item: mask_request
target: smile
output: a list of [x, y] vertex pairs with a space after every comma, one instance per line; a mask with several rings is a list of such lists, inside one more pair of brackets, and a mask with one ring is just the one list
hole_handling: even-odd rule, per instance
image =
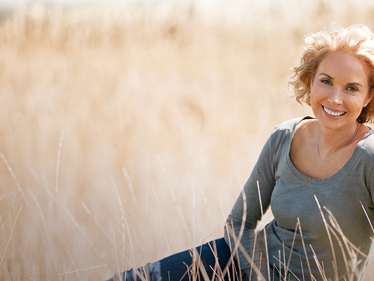
[[338, 112], [332, 111], [328, 109], [323, 106], [322, 106], [324, 111], [328, 114], [334, 116], [341, 116], [345, 114], [347, 112]]

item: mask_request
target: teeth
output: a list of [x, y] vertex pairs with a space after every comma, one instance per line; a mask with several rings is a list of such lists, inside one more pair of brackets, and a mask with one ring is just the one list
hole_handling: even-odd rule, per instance
[[340, 116], [344, 114], [346, 112], [335, 112], [328, 109], [324, 107], [323, 106], [324, 111], [331, 115], [336, 116]]

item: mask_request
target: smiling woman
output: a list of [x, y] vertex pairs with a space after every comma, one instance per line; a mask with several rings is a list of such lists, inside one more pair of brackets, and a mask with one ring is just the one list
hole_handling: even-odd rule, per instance
[[[367, 218], [373, 222], [374, 217], [373, 204], [374, 180], [371, 176], [374, 156], [374, 135], [372, 130], [362, 124], [373, 120], [374, 58], [374, 35], [367, 26], [356, 25], [348, 28], [336, 26], [311, 35], [306, 38], [306, 46], [300, 64], [293, 68], [294, 74], [290, 83], [299, 102], [305, 102], [312, 107], [315, 118], [309, 117], [295, 119], [277, 126], [266, 144], [252, 173], [244, 188], [246, 203], [243, 194], [239, 197], [228, 219], [228, 223], [233, 223], [235, 236], [241, 235], [243, 212], [245, 216], [245, 228], [250, 232], [254, 230], [262, 214], [260, 204], [254, 201], [260, 185], [261, 201], [265, 209], [271, 205], [275, 219], [264, 228], [264, 234], [258, 233], [262, 237], [267, 251], [263, 252], [268, 269], [263, 274], [272, 276], [276, 280], [339, 280], [359, 277], [365, 263], [356, 261], [366, 259], [372, 243], [371, 237], [373, 233]], [[254, 266], [240, 252], [238, 261], [246, 276], [250, 276]], [[253, 252], [248, 235], [243, 235], [239, 243], [247, 246], [249, 253]], [[231, 233], [226, 231], [226, 241], [234, 243]], [[343, 241], [349, 241], [345, 248], [341, 246]], [[347, 255], [351, 258], [351, 262], [347, 261]], [[329, 218], [331, 225], [325, 221]]]
[[[371, 246], [373, 234], [371, 224], [374, 219], [374, 179], [372, 175], [374, 159], [374, 131], [362, 123], [373, 120], [374, 58], [374, 35], [367, 26], [356, 25], [348, 28], [336, 27], [310, 35], [306, 40], [306, 47], [300, 63], [293, 69], [294, 75], [291, 82], [297, 100], [311, 106], [315, 117], [296, 118], [278, 125], [273, 131], [265, 145], [251, 174], [227, 219], [224, 238], [204, 245], [192, 251], [179, 253], [135, 271], [131, 270], [116, 275], [115, 280], [128, 280], [149, 278], [153, 280], [193, 280], [202, 278], [211, 280], [217, 273], [220, 280], [322, 280], [353, 280], [361, 276]], [[275, 218], [260, 230], [255, 230], [270, 204]]]

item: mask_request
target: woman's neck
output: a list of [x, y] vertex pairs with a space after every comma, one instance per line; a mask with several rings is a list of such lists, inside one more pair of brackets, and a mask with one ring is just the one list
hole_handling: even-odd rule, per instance
[[318, 134], [316, 134], [318, 138], [317, 142], [319, 147], [317, 147], [319, 156], [322, 161], [331, 161], [333, 156], [335, 159], [336, 154], [341, 150], [349, 146], [357, 140], [360, 133], [361, 127], [362, 127], [360, 123], [356, 121], [356, 122], [348, 127], [342, 128], [338, 130], [334, 130], [324, 127], [318, 123]]

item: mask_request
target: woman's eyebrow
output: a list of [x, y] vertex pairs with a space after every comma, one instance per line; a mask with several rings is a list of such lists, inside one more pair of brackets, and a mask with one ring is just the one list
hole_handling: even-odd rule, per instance
[[348, 83], [348, 85], [354, 85], [361, 86], [363, 85], [357, 82], [350, 82], [352, 83]]
[[321, 75], [325, 75], [326, 76], [332, 80], [334, 79], [334, 78], [325, 73], [320, 73], [319, 76]]

